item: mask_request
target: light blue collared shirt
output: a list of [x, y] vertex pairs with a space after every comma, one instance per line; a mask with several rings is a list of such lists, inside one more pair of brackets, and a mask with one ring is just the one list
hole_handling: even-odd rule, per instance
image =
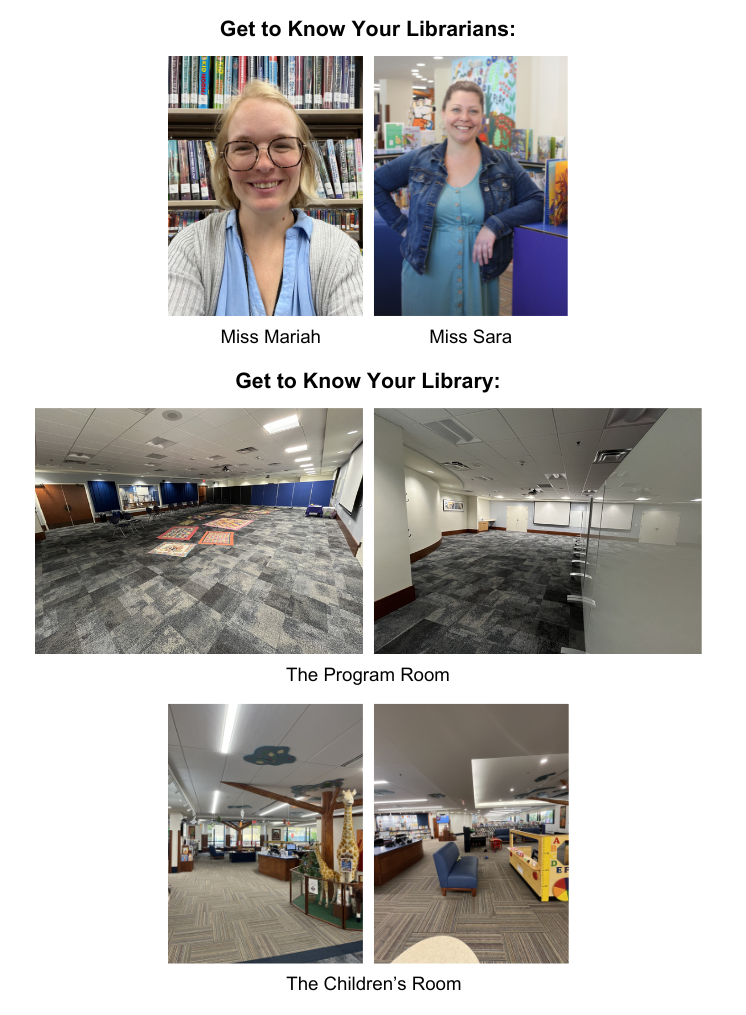
[[[296, 224], [286, 231], [282, 286], [274, 312], [274, 316], [316, 316], [312, 297], [309, 258], [310, 239], [314, 221], [301, 210], [296, 210]], [[244, 254], [236, 226], [236, 211], [232, 210], [226, 220], [225, 257], [221, 284], [215, 316], [248, 316], [250, 311], [243, 264]], [[269, 316], [264, 306], [251, 264], [247, 257], [246, 261], [251, 299], [252, 316]]]

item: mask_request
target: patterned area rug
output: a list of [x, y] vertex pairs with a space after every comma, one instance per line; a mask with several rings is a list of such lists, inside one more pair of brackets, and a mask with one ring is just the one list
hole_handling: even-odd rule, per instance
[[225, 860], [212, 860], [207, 854], [199, 854], [193, 872], [168, 875], [168, 881], [171, 886], [168, 915], [169, 941], [169, 963], [235, 963], [332, 946], [361, 940], [362, 934], [341, 929], [307, 917], [289, 903], [289, 884], [258, 874], [257, 864], [232, 864]]
[[571, 577], [574, 539], [568, 537], [498, 531], [445, 537], [438, 549], [410, 566], [417, 599], [375, 622], [375, 651], [380, 653], [559, 654], [562, 647], [584, 650], [583, 608], [567, 603], [567, 595], [579, 592], [579, 585]]
[[223, 517], [213, 521], [205, 523], [206, 527], [218, 528], [233, 531], [239, 531], [254, 523], [253, 520], [243, 520]]
[[[151, 555], [155, 534], [145, 527], [131, 529], [124, 538], [105, 525], [83, 525], [49, 531], [45, 540], [35, 543], [36, 575], [36, 652], [45, 653], [353, 654], [362, 652], [362, 572], [336, 522], [305, 518], [302, 509], [279, 509], [253, 519], [252, 525], [234, 534], [234, 545], [218, 548], [190, 543], [172, 543], [186, 559], [173, 559], [169, 554]], [[200, 512], [203, 523], [212, 515]], [[155, 541], [159, 549], [169, 544]]]
[[185, 557], [195, 548], [194, 544], [190, 545], [176, 542], [169, 542], [148, 551], [151, 554], [166, 555], [176, 557]]
[[200, 545], [222, 545], [233, 546], [234, 542], [234, 537], [233, 532], [219, 531], [211, 531], [205, 533], [199, 541]]
[[182, 525], [171, 527], [168, 531], [157, 537], [158, 539], [167, 540], [189, 540], [198, 530], [199, 526], [187, 527]]
[[465, 892], [450, 892], [442, 896], [432, 856], [443, 844], [433, 840], [423, 842], [424, 858], [383, 886], [375, 888], [375, 962], [389, 963], [404, 950], [422, 940], [439, 935], [450, 935], [464, 942], [474, 951], [481, 963], [567, 963], [569, 959], [568, 930], [569, 915], [568, 904], [551, 899], [543, 904], [510, 866], [508, 849], [485, 855], [483, 850], [472, 850], [471, 855], [479, 856], [477, 897]]

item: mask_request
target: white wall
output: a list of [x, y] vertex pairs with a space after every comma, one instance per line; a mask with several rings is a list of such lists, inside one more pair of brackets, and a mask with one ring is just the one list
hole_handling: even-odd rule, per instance
[[[344, 817], [333, 817], [333, 846], [334, 868], [337, 869], [337, 850], [340, 844], [343, 829]], [[363, 814], [353, 814], [352, 819], [356, 842], [357, 840], [357, 831], [363, 829]]]
[[[566, 805], [566, 821], [565, 828], [560, 828], [559, 822], [560, 820], [560, 805], [554, 805], [555, 821], [553, 824], [546, 823], [545, 828], [545, 832], [557, 832], [561, 834], [569, 834], [569, 805]], [[548, 807], [553, 805], [547, 805]]]
[[400, 122], [406, 125], [411, 101], [413, 96], [412, 81], [411, 77], [406, 79], [380, 79], [381, 124], [385, 123], [385, 107], [387, 103], [389, 107], [389, 122]]
[[[464, 495], [450, 493], [444, 494], [441, 490], [440, 497], [440, 511], [442, 530], [443, 534], [453, 531], [463, 530], [469, 527], [467, 523], [468, 505], [469, 498]], [[460, 511], [442, 511], [442, 500], [447, 498], [464, 502], [464, 509]]]
[[415, 553], [441, 540], [441, 517], [443, 513], [439, 487], [437, 483], [420, 473], [404, 467], [407, 502], [407, 515], [409, 531], [409, 554]]
[[[351, 534], [358, 542], [362, 542], [363, 536], [363, 496], [359, 494], [352, 514], [339, 503], [339, 497], [344, 486], [345, 479], [351, 459], [349, 459], [341, 466], [336, 486], [336, 494], [330, 501], [331, 506], [335, 507], [339, 516]], [[362, 454], [362, 444], [356, 450], [353, 454]]]
[[506, 513], [508, 504], [528, 504], [528, 528], [538, 528], [548, 531], [556, 530], [559, 535], [565, 532], [582, 532], [582, 517], [583, 511], [589, 505], [579, 502], [570, 504], [570, 524], [566, 526], [560, 526], [534, 523], [534, 502], [501, 500], [492, 500], [490, 504], [489, 518], [496, 521], [498, 525], [504, 527], [506, 523]]
[[374, 521], [374, 546], [375, 552], [374, 599], [378, 600], [412, 586], [406, 498], [404, 474], [402, 428], [375, 414]]
[[532, 128], [534, 132], [534, 152], [535, 156], [538, 135], [564, 136], [567, 141], [568, 115], [567, 95], [568, 91], [568, 58], [564, 56], [518, 56], [517, 60], [516, 111], [516, 128]]

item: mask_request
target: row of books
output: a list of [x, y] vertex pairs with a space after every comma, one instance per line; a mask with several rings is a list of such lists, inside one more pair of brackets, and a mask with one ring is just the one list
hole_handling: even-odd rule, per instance
[[328, 208], [312, 208], [306, 213], [312, 218], [324, 221], [341, 229], [348, 232], [359, 231], [360, 227], [360, 214], [358, 208], [342, 209], [336, 208], [332, 209]]
[[168, 242], [170, 243], [174, 236], [183, 229], [192, 224], [205, 218], [209, 215], [221, 209], [190, 210], [186, 210], [169, 211], [168, 216]]
[[175, 139], [168, 139], [168, 196], [170, 201], [183, 200], [215, 200], [210, 176], [210, 167], [217, 156], [216, 145], [211, 141]]
[[241, 94], [246, 84], [253, 80], [266, 81], [276, 86], [297, 110], [357, 108], [359, 83], [356, 79], [356, 64], [353, 56], [169, 56], [168, 61], [168, 108], [221, 109], [227, 107], [233, 98]]
[[312, 140], [312, 146], [316, 155], [316, 184], [319, 197], [330, 199], [363, 199], [363, 189], [362, 143], [360, 139], [348, 139], [336, 141], [330, 139], [323, 141]]
[[[536, 161], [546, 162], [549, 158], [565, 158], [565, 138], [545, 135], [539, 135], [537, 139], [537, 156]], [[512, 129], [511, 134], [511, 153], [514, 157], [527, 161], [532, 161], [533, 143], [533, 129]]]

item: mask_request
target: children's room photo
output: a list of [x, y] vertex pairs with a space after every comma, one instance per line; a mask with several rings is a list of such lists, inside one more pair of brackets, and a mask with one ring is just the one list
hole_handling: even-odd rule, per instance
[[358, 653], [362, 651], [363, 419], [362, 409], [61, 408], [36, 410], [35, 524], [36, 532], [36, 653], [267, 653]]

